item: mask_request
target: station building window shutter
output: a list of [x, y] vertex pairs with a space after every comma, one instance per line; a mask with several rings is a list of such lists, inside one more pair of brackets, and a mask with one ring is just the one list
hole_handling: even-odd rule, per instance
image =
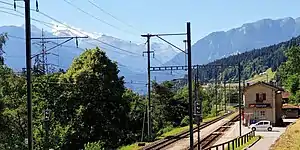
[[266, 100], [266, 93], [263, 93], [263, 100]]
[[259, 93], [256, 93], [256, 101], [259, 101]]

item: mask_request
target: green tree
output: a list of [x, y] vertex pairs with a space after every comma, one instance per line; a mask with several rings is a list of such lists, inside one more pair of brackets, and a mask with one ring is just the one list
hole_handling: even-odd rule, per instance
[[126, 91], [123, 95], [123, 99], [126, 101], [130, 102], [129, 124], [127, 139], [123, 139], [127, 142], [130, 143], [137, 141], [141, 138], [142, 134], [143, 119], [145, 115], [146, 111], [146, 102], [144, 98], [137, 94], [132, 91], [133, 90], [126, 89]]
[[123, 77], [118, 77], [119, 69], [118, 71], [117, 64], [108, 59], [104, 52], [98, 48], [87, 50], [77, 58], [73, 62], [71, 66], [66, 73], [61, 76], [60, 82], [74, 84], [69, 86], [61, 97], [65, 102], [64, 108], [61, 110], [67, 110], [62, 114], [71, 126], [73, 133], [67, 136], [68, 141], [64, 145], [63, 149], [75, 149], [84, 148], [84, 144], [91, 142], [102, 141], [105, 147], [115, 148], [124, 143], [123, 139], [126, 139], [128, 126], [128, 114], [130, 110], [128, 101], [124, 100], [122, 97], [125, 91]]
[[[36, 149], [40, 148], [41, 149], [46, 147], [55, 149], [59, 149], [63, 146], [67, 139], [66, 138], [67, 135], [72, 133], [72, 129], [66, 120], [67, 120], [63, 114], [65, 114], [66, 105], [65, 100], [62, 96], [66, 88], [72, 85], [68, 84], [59, 83], [59, 78], [62, 73], [56, 73], [52, 74], [39, 76], [34, 78], [33, 83], [33, 103], [34, 121], [33, 119], [34, 128], [33, 133], [34, 131], [35, 147]], [[46, 109], [50, 109], [50, 120], [46, 123], [44, 114]], [[49, 135], [46, 135], [47, 126]], [[45, 140], [48, 139], [48, 141]]]
[[300, 80], [299, 76], [300, 72], [300, 65], [299, 67], [300, 59], [300, 47], [298, 46], [296, 47], [294, 46], [290, 48], [286, 50], [285, 49], [285, 54], [287, 57], [287, 61], [280, 66], [277, 75], [280, 79], [283, 84], [292, 94], [289, 100], [290, 103], [300, 103]]
[[0, 64], [3, 65], [4, 63], [3, 53], [5, 53], [4, 49], [3, 51], [3, 46], [4, 46], [8, 38], [7, 33], [3, 33], [1, 34], [0, 35]]
[[104, 148], [103, 147], [103, 143], [98, 141], [99, 142], [95, 142], [91, 143], [90, 142], [86, 144], [85, 143], [84, 150], [103, 150]]
[[4, 66], [0, 66], [0, 102], [2, 105], [2, 110], [0, 110], [0, 149], [12, 149], [16, 150], [20, 149], [25, 149], [25, 144], [24, 140], [27, 135], [27, 118], [25, 118], [26, 114], [26, 94], [25, 79], [14, 74], [13, 74], [12, 70]]

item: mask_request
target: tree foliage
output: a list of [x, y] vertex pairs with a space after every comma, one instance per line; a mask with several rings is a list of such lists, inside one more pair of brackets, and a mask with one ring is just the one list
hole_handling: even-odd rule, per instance
[[287, 61], [280, 66], [278, 70], [279, 70], [277, 75], [280, 79], [284, 86], [291, 92], [290, 103], [300, 103], [300, 77], [299, 79], [300, 71], [300, 65], [299, 67], [300, 59], [300, 47], [298, 46], [294, 47], [292, 47], [290, 48], [285, 50], [285, 54], [287, 58]]
[[[43, 149], [47, 146], [54, 149], [77, 149], [84, 148], [86, 143], [89, 147], [95, 147], [87, 143], [100, 142], [101, 147], [106, 148], [113, 148], [136, 141], [141, 132], [142, 119], [144, 108], [144, 102], [142, 98], [132, 92], [125, 90], [123, 78], [118, 76], [119, 71], [117, 67], [117, 64], [108, 59], [104, 52], [97, 48], [95, 49], [87, 50], [77, 58], [74, 61], [69, 69], [65, 72], [37, 76], [33, 78], [33, 127], [34, 145], [35, 149]], [[1, 66], [0, 71], [0, 134], [0, 149], [26, 149], [25, 139], [27, 136], [27, 120], [26, 97], [26, 84], [24, 76], [20, 75], [16, 75], [13, 71], [5, 66]], [[44, 113], [46, 108], [50, 109], [49, 132], [48, 138], [46, 136], [46, 125]], [[48, 145], [46, 140], [49, 139]]]
[[4, 63], [3, 53], [5, 53], [4, 49], [3, 51], [3, 46], [4, 46], [8, 38], [7, 33], [1, 33], [0, 36], [0, 65], [3, 65]]

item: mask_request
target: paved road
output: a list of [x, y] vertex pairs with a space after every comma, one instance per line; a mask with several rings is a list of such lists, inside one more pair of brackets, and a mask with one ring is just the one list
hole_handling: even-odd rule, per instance
[[[268, 150], [270, 147], [279, 137], [284, 132], [286, 128], [282, 127], [273, 127], [273, 131], [256, 131], [256, 135], [260, 135], [264, 137], [263, 138], [257, 142], [254, 146], [249, 149], [254, 150]], [[234, 122], [236, 123], [232, 126], [233, 127], [224, 133], [224, 134], [214, 145], [220, 144], [226, 142], [235, 138], [239, 136], [239, 122]], [[245, 134], [251, 131], [249, 128], [242, 126], [242, 134]]]
[[290, 123], [296, 122], [298, 119], [283, 119], [283, 122]]
[[282, 133], [284, 133], [284, 132], [286, 128], [284, 127], [273, 127], [273, 131], [269, 132], [271, 131], [256, 131], [256, 135], [260, 135], [264, 137], [263, 138], [257, 142], [254, 146], [249, 149], [252, 150], [269, 150], [270, 146], [279, 138]]
[[[209, 135], [220, 126], [226, 122], [230, 121], [229, 120], [228, 117], [226, 118], [221, 120], [201, 130], [200, 135], [200, 139], [202, 139], [207, 136]], [[164, 148], [162, 149], [167, 150], [181, 150], [185, 149], [189, 147], [190, 139], [189, 137], [182, 139], [179, 141]], [[194, 138], [194, 142], [197, 141], [197, 132], [195, 132], [193, 136]]]

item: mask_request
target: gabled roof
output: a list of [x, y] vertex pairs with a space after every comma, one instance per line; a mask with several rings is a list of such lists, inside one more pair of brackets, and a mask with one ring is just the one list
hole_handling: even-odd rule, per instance
[[257, 82], [253, 84], [249, 85], [244, 88], [244, 90], [246, 90], [256, 85], [262, 85], [266, 87], [271, 88], [275, 90], [282, 91], [284, 91], [284, 89], [280, 87], [276, 86], [272, 84], [260, 81], [258, 82]]

